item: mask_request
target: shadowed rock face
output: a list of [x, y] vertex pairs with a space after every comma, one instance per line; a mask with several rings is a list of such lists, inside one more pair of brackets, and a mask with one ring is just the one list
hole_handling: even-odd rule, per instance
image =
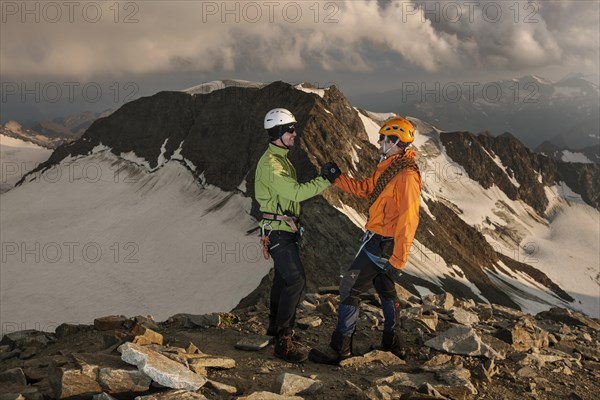
[[[362, 179], [370, 175], [378, 160], [377, 149], [370, 144], [359, 114], [335, 86], [325, 90], [323, 97], [301, 91], [285, 83], [276, 82], [262, 88], [230, 87], [207, 94], [192, 95], [182, 92], [163, 92], [128, 103], [107, 117], [96, 120], [79, 140], [60, 147], [36, 170], [44, 170], [70, 156], [85, 155], [101, 144], [109, 147], [114, 154], [134, 152], [137, 157], [142, 158], [153, 168], [159, 167], [160, 160], [168, 160], [175, 155], [194, 175], [201, 184], [209, 183], [228, 191], [239, 191], [238, 187], [245, 181], [244, 195], [254, 199], [254, 183], [255, 165], [269, 143], [262, 126], [264, 116], [270, 108], [281, 107], [291, 109], [297, 119], [301, 139], [289, 154], [301, 183], [314, 178], [323, 163], [333, 161], [355, 178]], [[548, 201], [543, 188], [559, 181], [565, 182], [588, 203], [596, 208], [600, 207], [600, 194], [597, 186], [600, 176], [600, 165], [563, 163], [532, 153], [515, 138], [507, 134], [497, 137], [460, 132], [440, 133], [440, 140], [449, 156], [466, 170], [470, 177], [486, 188], [496, 185], [511, 199], [519, 199], [532, 206], [540, 215], [544, 214]], [[482, 294], [474, 294], [470, 288], [449, 276], [441, 277], [441, 287], [413, 276], [404, 275], [404, 284], [413, 294], [419, 294], [415, 286], [423, 286], [435, 293], [449, 291], [480, 302], [482, 296], [494, 303], [517, 308], [517, 304], [490, 280], [485, 270], [493, 267], [501, 256], [486, 241], [481, 233], [467, 224], [449, 206], [429, 199], [426, 203], [436, 220], [423, 211], [416, 239], [441, 256], [449, 264], [457, 265]], [[363, 232], [333, 207], [345, 204], [366, 216], [368, 207], [367, 200], [353, 198], [337, 189], [330, 189], [318, 196], [303, 203], [302, 222], [308, 232], [300, 243], [309, 291], [319, 286], [338, 285], [340, 272], [350, 265], [358, 248], [358, 240]], [[514, 261], [503, 261], [510, 268], [524, 272], [550, 289], [566, 302], [573, 300], [541, 272], [531, 266]], [[255, 292], [241, 302], [246, 305], [252, 304], [268, 294], [271, 276], [266, 276]], [[251, 215], [259, 217], [258, 204], [253, 200]]]
[[[353, 172], [355, 176], [366, 176], [370, 168], [375, 165], [376, 151], [370, 146], [360, 118], [340, 92], [334, 86], [326, 91], [324, 98], [297, 90], [285, 83], [277, 82], [261, 89], [229, 87], [206, 95], [191, 95], [180, 92], [163, 92], [128, 103], [108, 117], [97, 120], [79, 141], [58, 148], [46, 163], [39, 166], [38, 171], [48, 168], [70, 155], [84, 155], [100, 144], [110, 147], [114, 154], [133, 152], [148, 162], [151, 168], [157, 168], [162, 146], [167, 160], [181, 147], [180, 155], [196, 167], [194, 174], [200, 181], [217, 186], [224, 190], [233, 191], [245, 180], [247, 191], [243, 194], [254, 198], [254, 177], [256, 164], [268, 145], [268, 138], [263, 129], [263, 117], [273, 107], [284, 107], [294, 111], [302, 138], [289, 155], [296, 168], [300, 183], [316, 177], [318, 168], [327, 161], [334, 160], [346, 171], [353, 171], [351, 149], [355, 148], [359, 159], [373, 161], [360, 165], [362, 173]], [[321, 197], [304, 202], [302, 219], [307, 232], [301, 244], [309, 287], [337, 283], [340, 267], [349, 265], [355, 253], [357, 241], [361, 234], [360, 230]], [[252, 215], [259, 217], [258, 203], [253, 202]]]
[[558, 162], [555, 180], [563, 181], [578, 194], [580, 194], [583, 200], [590, 205], [596, 208], [600, 208], [600, 189], [598, 183], [600, 180], [600, 164], [579, 164]]
[[[511, 200], [521, 200], [533, 207], [540, 215], [544, 215], [548, 201], [545, 195], [544, 186], [550, 186], [560, 181], [564, 182], [587, 203], [596, 208], [600, 208], [600, 191], [596, 182], [600, 181], [600, 166], [596, 164], [578, 164], [561, 162], [538, 154], [533, 153], [513, 136], [507, 133], [497, 137], [482, 134], [477, 136], [468, 132], [442, 132], [440, 137], [449, 156], [456, 162], [464, 167], [470, 178], [478, 182], [486, 189], [496, 184]], [[491, 158], [496, 156], [507, 171], [506, 172]], [[518, 187], [511, 182], [509, 176], [515, 179], [518, 183]]]
[[285, 83], [277, 82], [262, 89], [229, 87], [206, 95], [191, 95], [181, 92], [163, 92], [128, 103], [108, 117], [97, 120], [87, 131], [81, 140], [58, 149], [40, 169], [53, 165], [69, 155], [85, 154], [101, 143], [111, 148], [116, 155], [133, 151], [155, 168], [164, 143], [164, 158], [169, 159], [181, 144], [181, 155], [193, 163], [199, 173], [203, 172], [207, 183], [214, 184], [225, 190], [233, 190], [247, 177], [250, 185], [256, 163], [266, 148], [268, 141], [262, 125], [264, 116], [269, 109], [279, 106], [291, 109], [298, 120], [297, 125], [303, 137], [299, 149], [294, 149], [290, 155], [297, 169], [299, 180], [304, 181], [316, 176], [316, 168], [331, 158], [340, 158], [339, 166], [352, 167], [350, 149], [358, 143], [365, 145], [356, 150], [360, 159], [374, 160], [377, 152], [366, 145], [368, 141], [360, 118], [340, 92], [334, 87], [326, 91], [323, 98], [297, 90]]

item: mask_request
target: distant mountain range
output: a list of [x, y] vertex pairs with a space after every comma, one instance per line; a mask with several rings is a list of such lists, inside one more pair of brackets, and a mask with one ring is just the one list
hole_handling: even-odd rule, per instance
[[76, 138], [71, 135], [65, 135], [50, 137], [34, 130], [26, 128], [16, 121], [10, 120], [5, 124], [0, 126], [0, 134], [12, 138], [31, 143], [35, 145], [49, 149], [54, 149], [62, 144], [66, 142], [75, 140]]
[[41, 133], [46, 136], [66, 139], [67, 141], [77, 139], [82, 136], [85, 131], [96, 119], [108, 116], [112, 113], [112, 110], [106, 110], [101, 112], [94, 112], [88, 111], [64, 117], [60, 117], [49, 121], [44, 121], [39, 123], [32, 127], [33, 130]]
[[567, 162], [590, 163], [600, 163], [600, 144], [585, 147], [577, 151], [571, 149], [567, 146], [557, 146], [549, 141], [545, 141], [534, 150], [536, 152], [558, 160]]
[[109, 115], [111, 111], [105, 111], [101, 113], [86, 112], [35, 124], [33, 128], [27, 128], [17, 121], [11, 120], [0, 126], [0, 147], [1, 159], [0, 194], [10, 190], [23, 176], [48, 159], [53, 150], [64, 144], [70, 143], [80, 138], [88, 127], [97, 119]]
[[96, 119], [108, 116], [113, 110], [107, 110], [100, 112], [94, 112], [88, 111], [64, 117], [60, 117], [50, 120], [36, 123], [29, 128], [25, 127], [22, 123], [12, 120], [0, 126], [0, 133], [4, 135], [18, 139], [51, 149], [55, 149], [62, 144], [71, 142], [81, 137], [85, 131]]
[[474, 132], [488, 131], [495, 135], [509, 132], [533, 150], [544, 141], [548, 141], [557, 146], [578, 151], [600, 143], [600, 93], [598, 84], [588, 81], [582, 74], [572, 74], [555, 83], [549, 80], [532, 75], [526, 76], [516, 79], [484, 83], [430, 83], [402, 82], [402, 89], [381, 93], [352, 97], [353, 103], [369, 109], [393, 112], [416, 117], [430, 122], [444, 130], [468, 130]]

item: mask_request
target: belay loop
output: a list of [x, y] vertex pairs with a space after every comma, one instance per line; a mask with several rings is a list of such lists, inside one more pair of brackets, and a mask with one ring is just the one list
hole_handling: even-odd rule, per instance
[[281, 217], [281, 220], [285, 221], [289, 226], [293, 233], [294, 233], [298, 232], [298, 228], [295, 222], [293, 217], [285, 215]]

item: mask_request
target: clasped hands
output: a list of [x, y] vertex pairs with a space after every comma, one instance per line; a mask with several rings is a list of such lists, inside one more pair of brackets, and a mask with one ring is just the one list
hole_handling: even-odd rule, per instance
[[334, 162], [328, 162], [322, 166], [320, 175], [327, 180], [332, 183], [341, 175], [341, 171], [337, 164]]

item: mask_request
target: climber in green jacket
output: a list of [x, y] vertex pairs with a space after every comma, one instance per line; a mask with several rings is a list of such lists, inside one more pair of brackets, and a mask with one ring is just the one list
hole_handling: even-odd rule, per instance
[[302, 350], [300, 345], [292, 339], [297, 307], [306, 282], [304, 269], [299, 256], [297, 241], [303, 228], [299, 227], [299, 218], [301, 209], [300, 202], [315, 196], [330, 186], [332, 181], [341, 173], [336, 165], [331, 166], [319, 176], [308, 182], [301, 184], [297, 182], [296, 171], [287, 156], [297, 137], [296, 120], [290, 111], [280, 108], [274, 108], [267, 113], [264, 120], [264, 126], [270, 138], [270, 144], [258, 162], [255, 179], [255, 195], [262, 214], [260, 225], [262, 236], [261, 241], [266, 258], [272, 256], [274, 263], [275, 273], [271, 289], [269, 323], [267, 334], [276, 337], [275, 348], [275, 355], [289, 362], [304, 362], [307, 358], [307, 353]]

